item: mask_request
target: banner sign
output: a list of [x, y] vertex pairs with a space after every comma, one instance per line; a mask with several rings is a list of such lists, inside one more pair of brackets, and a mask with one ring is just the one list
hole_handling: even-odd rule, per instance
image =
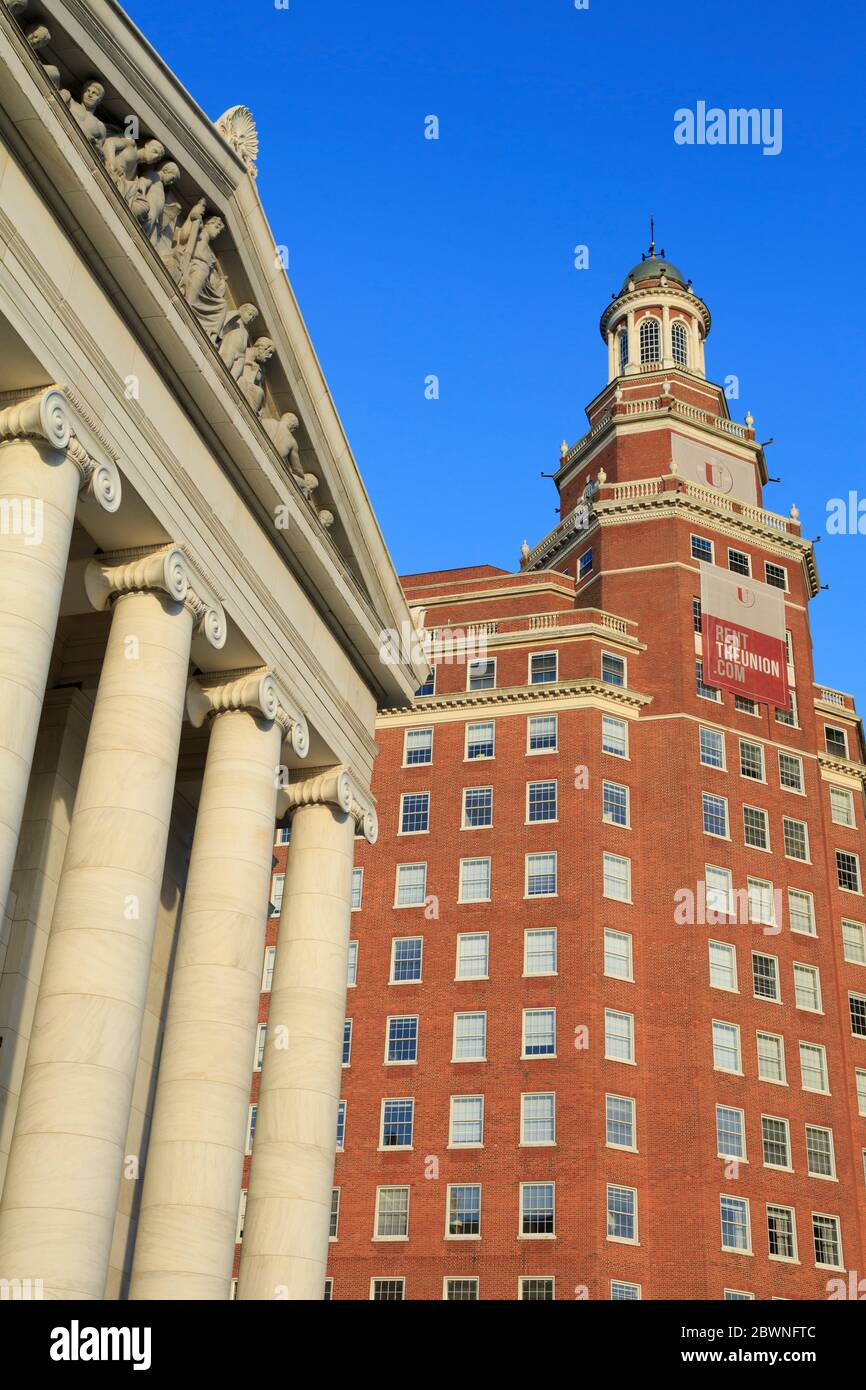
[[727, 689], [750, 699], [786, 710], [789, 704], [784, 598], [780, 590], [764, 583], [708, 564], [701, 564], [702, 651], [703, 675], [705, 685]]
[[718, 493], [757, 506], [757, 488], [755, 466], [726, 452], [673, 432], [671, 436], [672, 459], [676, 461], [680, 475], [689, 480]]

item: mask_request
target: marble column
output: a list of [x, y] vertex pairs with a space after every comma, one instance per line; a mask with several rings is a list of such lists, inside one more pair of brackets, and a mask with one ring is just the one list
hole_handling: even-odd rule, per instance
[[230, 1296], [238, 1207], [247, 1131], [250, 1077], [254, 1060], [282, 742], [288, 736], [297, 755], [305, 757], [310, 746], [306, 720], [267, 670], [219, 677], [219, 684], [191, 682], [186, 705], [194, 726], [210, 720], [210, 740], [198, 810], [160, 1063], [129, 1294], [132, 1300], [227, 1300]]
[[78, 787], [41, 980], [0, 1211], [0, 1278], [42, 1278], [46, 1299], [103, 1298], [132, 1097], [171, 810], [193, 628], [201, 627], [216, 648], [225, 643], [225, 615], [181, 551], [171, 546], [156, 552], [120, 554], [90, 564], [86, 577], [87, 591], [96, 608], [113, 607], [111, 626]]
[[355, 825], [361, 821], [367, 840], [376, 841], [376, 817], [370, 800], [356, 791], [346, 768], [335, 768], [286, 788], [284, 808], [292, 815], [292, 831], [282, 903], [247, 1202], [237, 1298], [245, 1300], [322, 1300], [328, 1251], [338, 1106], [340, 1098]]
[[0, 706], [0, 913], [7, 901], [59, 611], [78, 496], [82, 489], [89, 489], [107, 511], [116, 511], [120, 501], [120, 480], [114, 463], [96, 464], [72, 433], [73, 416], [61, 388], [51, 387], [0, 411]]

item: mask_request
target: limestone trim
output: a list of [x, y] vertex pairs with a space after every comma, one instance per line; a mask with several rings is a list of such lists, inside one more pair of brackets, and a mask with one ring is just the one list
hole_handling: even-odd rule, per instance
[[278, 724], [297, 755], [303, 758], [308, 755], [310, 744], [309, 729], [303, 712], [287, 693], [274, 673], [266, 668], [252, 668], [248, 670], [219, 673], [216, 677], [202, 676], [191, 680], [187, 689], [186, 706], [188, 718], [194, 727], [200, 728], [208, 718], [227, 712], [241, 710], [258, 712], [265, 718]]
[[866, 791], [866, 765], [843, 759], [819, 751], [817, 755], [817, 761], [824, 780], [832, 781], [834, 773], [843, 779], [855, 779], [864, 785]]
[[[653, 697], [633, 690], [606, 684], [594, 677], [586, 677], [573, 682], [536, 686], [525, 685], [473, 692], [461, 691], [419, 698], [414, 705], [399, 708], [393, 707], [378, 716], [377, 726], [387, 721], [390, 716], [412, 714], [420, 716], [422, 723], [427, 711], [458, 709], [483, 709], [492, 706], [527, 702], [546, 703], [569, 696], [588, 695], [603, 699], [606, 705], [611, 704], [630, 707], [638, 710], [651, 703]], [[604, 640], [609, 643], [622, 644], [622, 637], [605, 631]]]
[[303, 807], [316, 804], [331, 804], [351, 817], [363, 833], [368, 843], [375, 844], [378, 837], [378, 818], [373, 799], [368, 791], [360, 788], [347, 767], [339, 766], [308, 772], [304, 779], [289, 783], [278, 795], [277, 818], [292, 814]]
[[195, 629], [201, 632], [217, 651], [225, 644], [227, 634], [226, 619], [222, 605], [179, 546], [170, 545], [155, 551], [145, 548], [115, 552], [90, 562], [85, 572], [85, 586], [89, 600], [98, 611], [106, 610], [116, 598], [125, 594], [151, 590], [163, 591], [170, 599], [182, 604], [191, 612]]
[[121, 498], [121, 480], [116, 464], [110, 457], [95, 460], [75, 433], [73, 416], [64, 387], [52, 385], [33, 394], [27, 394], [0, 409], [0, 441], [28, 439], [41, 440], [54, 450], [64, 451], [79, 471], [81, 480], [79, 495], [91, 495], [105, 511], [112, 513], [118, 510]]

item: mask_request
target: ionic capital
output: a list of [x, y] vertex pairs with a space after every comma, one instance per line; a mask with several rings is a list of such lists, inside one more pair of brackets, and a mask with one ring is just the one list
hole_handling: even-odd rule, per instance
[[273, 673], [264, 667], [246, 671], [221, 673], [192, 679], [187, 688], [187, 714], [194, 727], [200, 727], [206, 719], [230, 711], [244, 710], [260, 713], [265, 719], [278, 723], [298, 757], [306, 757], [309, 750], [309, 732], [304, 714], [282, 687]]
[[368, 843], [375, 844], [378, 834], [378, 820], [373, 800], [369, 793], [359, 788], [347, 767], [338, 766], [318, 772], [304, 780], [293, 782], [282, 789], [279, 797], [277, 815], [278, 819], [287, 814], [291, 815], [305, 806], [320, 804], [331, 804], [352, 817], [357, 826], [361, 827]]
[[178, 546], [170, 545], [155, 551], [147, 549], [118, 552], [91, 561], [85, 572], [85, 587], [91, 603], [99, 611], [106, 609], [114, 599], [128, 593], [155, 590], [184, 605], [192, 613], [195, 627], [217, 651], [225, 644], [227, 632], [225, 615], [222, 605], [185, 553]]
[[115, 463], [109, 458], [95, 460], [74, 433], [75, 418], [68, 399], [61, 387], [54, 385], [23, 399], [14, 402], [0, 410], [0, 440], [34, 439], [45, 442], [53, 450], [64, 451], [78, 469], [81, 478], [80, 493], [93, 498], [106, 512], [113, 513], [119, 508], [121, 497], [120, 475]]

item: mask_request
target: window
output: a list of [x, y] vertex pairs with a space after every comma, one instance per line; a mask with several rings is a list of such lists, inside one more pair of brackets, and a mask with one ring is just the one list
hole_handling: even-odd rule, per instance
[[789, 696], [790, 707], [786, 710], [776, 709], [775, 714], [775, 721], [790, 727], [796, 727], [798, 723], [798, 718], [796, 693], [793, 689], [789, 689]]
[[263, 1063], [266, 1041], [267, 1023], [258, 1024], [256, 1039], [255, 1066], [255, 1070], [261, 1070]]
[[728, 552], [728, 567], [730, 571], [746, 576], [751, 576], [751, 563], [750, 556], [746, 553], [729, 547]]
[[827, 725], [824, 729], [825, 739], [825, 747], [827, 752], [846, 759], [848, 758], [848, 749], [847, 732], [843, 729]]
[[414, 1098], [402, 1098], [400, 1099], [386, 1099], [382, 1101], [380, 1148], [392, 1148], [411, 1149], [413, 1144], [414, 1116]]
[[637, 1243], [637, 1189], [611, 1184], [607, 1185], [607, 1235], [609, 1240]]
[[536, 653], [531, 654], [529, 660], [529, 683], [533, 685], [555, 683], [558, 677], [558, 654], [555, 650], [550, 652]]
[[749, 1210], [749, 1200], [727, 1196], [721, 1196], [721, 1244], [723, 1250], [743, 1252], [749, 1252], [751, 1248]]
[[827, 1094], [829, 1090], [827, 1074], [826, 1051], [825, 1046], [800, 1042], [799, 1046], [801, 1067], [801, 1083], [804, 1090]]
[[271, 916], [279, 916], [281, 908], [284, 888], [285, 873], [274, 873], [272, 877], [271, 894]]
[[632, 964], [632, 935], [613, 929], [604, 929], [604, 974], [610, 977], [631, 981], [633, 977]]
[[712, 1024], [713, 1052], [714, 1069], [737, 1074], [741, 1073], [740, 1026], [726, 1022], [714, 1020]]
[[783, 590], [787, 590], [787, 572], [785, 567], [771, 562], [765, 562], [765, 580], [768, 585]]
[[257, 1104], [250, 1104], [248, 1111], [247, 1140], [246, 1140], [245, 1151], [248, 1155], [252, 1153], [256, 1124], [257, 1114]]
[[702, 613], [701, 602], [699, 598], [692, 598], [692, 613], [693, 629], [696, 634], [702, 634]]
[[418, 1016], [394, 1016], [387, 1019], [387, 1038], [386, 1061], [390, 1063], [413, 1063], [417, 1061], [418, 1032]]
[[788, 897], [791, 932], [814, 936], [816, 932], [813, 895], [806, 891], [788, 888]]
[[637, 1284], [612, 1279], [610, 1284], [611, 1292], [611, 1301], [640, 1301], [641, 1297], [641, 1286]]
[[355, 867], [352, 871], [351, 896], [351, 910], [356, 911], [360, 910], [362, 905], [363, 889], [363, 881], [364, 869]]
[[335, 1241], [338, 1237], [339, 1216], [340, 1208], [340, 1188], [335, 1186], [332, 1190], [330, 1216], [329, 1239]]
[[481, 1095], [451, 1096], [450, 1112], [449, 1144], [453, 1147], [480, 1147], [483, 1143], [484, 1100]]
[[605, 1099], [606, 1109], [606, 1142], [609, 1146], [633, 1150], [636, 1148], [635, 1135], [635, 1100], [631, 1098], [608, 1094]]
[[605, 1009], [605, 1059], [626, 1062], [634, 1062], [634, 1020], [631, 1014]]
[[727, 799], [714, 794], [702, 793], [703, 827], [705, 833], [724, 838], [728, 838], [728, 822]]
[[414, 906], [423, 906], [426, 898], [426, 885], [427, 867], [426, 863], [398, 864], [396, 875], [396, 900], [395, 905], [399, 907]]
[[445, 1277], [444, 1301], [479, 1301], [479, 1282], [478, 1277], [453, 1278]]
[[526, 1058], [537, 1056], [556, 1056], [556, 1012], [554, 1008], [523, 1009], [522, 1048], [522, 1056]]
[[391, 972], [390, 983], [418, 983], [422, 977], [423, 937], [392, 938]]
[[604, 853], [603, 858], [603, 892], [605, 897], [626, 902], [631, 902], [631, 862], [628, 858], [610, 853]]
[[276, 947], [270, 946], [265, 949], [264, 958], [262, 982], [262, 992], [267, 992], [271, 991], [275, 963]]
[[557, 892], [557, 853], [526, 854], [526, 897], [555, 896]]
[[802, 759], [796, 755], [779, 752], [779, 767], [780, 785], [784, 788], [803, 793], [804, 789]]
[[489, 759], [494, 757], [495, 743], [495, 726], [493, 721], [482, 721], [467, 724], [465, 760]]
[[764, 751], [762, 745], [741, 740], [739, 745], [740, 753], [740, 769], [742, 777], [764, 782], [765, 778], [764, 759]]
[[355, 941], [350, 941], [348, 945], [347, 968], [347, 987], [354, 987], [357, 983], [358, 955], [359, 942]]
[[375, 1239], [408, 1239], [409, 1205], [410, 1190], [409, 1186], [377, 1187], [376, 1208]]
[[346, 1117], [347, 1105], [346, 1101], [341, 1099], [338, 1104], [338, 1111], [335, 1148], [339, 1151], [343, 1151], [345, 1147], [345, 1139]]
[[557, 715], [529, 717], [528, 722], [528, 752], [533, 753], [557, 751], [558, 719]]
[[672, 359], [675, 363], [682, 366], [686, 366], [688, 362], [688, 338], [685, 324], [678, 320], [672, 323], [671, 330]]
[[780, 1002], [780, 996], [778, 970], [778, 961], [776, 957], [756, 952], [752, 952], [753, 980], [753, 991], [756, 998], [761, 998]]
[[862, 923], [843, 919], [842, 924], [843, 947], [844, 959], [848, 962], [866, 965], [866, 926]]
[[721, 704], [721, 693], [719, 689], [709, 686], [704, 683], [703, 672], [703, 661], [697, 660], [695, 664], [696, 684], [696, 690], [699, 697], [707, 699]]
[[405, 1301], [405, 1280], [401, 1278], [384, 1279], [374, 1278], [371, 1282], [370, 1301]]
[[496, 682], [496, 658], [473, 660], [468, 663], [468, 691], [473, 692], [483, 691], [495, 688]]
[[744, 1121], [744, 1112], [740, 1109], [716, 1104], [717, 1155], [722, 1158], [745, 1161], [746, 1157]]
[[290, 843], [291, 835], [291, 826], [277, 827], [275, 837], [275, 845], [280, 846], [284, 846]]
[[429, 811], [430, 795], [427, 791], [419, 793], [405, 793], [401, 797], [400, 834], [422, 833], [429, 831]]
[[795, 1001], [798, 1008], [818, 1013], [822, 1012], [822, 1005], [820, 981], [820, 974], [818, 968], [806, 964], [795, 962], [793, 967], [795, 990]]
[[653, 316], [645, 316], [641, 322], [639, 332], [640, 364], [658, 363], [661, 359], [660, 332], [659, 320]]
[[816, 1265], [834, 1268], [842, 1268], [841, 1241], [839, 1222], [838, 1217], [812, 1213], [812, 1225], [815, 1261]]
[[460, 860], [459, 902], [490, 901], [491, 885], [491, 862], [489, 858], [474, 858]]
[[453, 1041], [453, 1061], [484, 1061], [486, 1056], [486, 1030], [487, 1016], [485, 1011], [458, 1013], [454, 1014]]
[[796, 1262], [797, 1256], [795, 1213], [793, 1208], [767, 1203], [768, 1247], [769, 1258]]
[[699, 732], [700, 746], [700, 762], [704, 765], [725, 770], [725, 752], [724, 735], [719, 731], [701, 727]]
[[735, 695], [735, 709], [739, 712], [746, 713], [752, 716], [758, 716], [759, 712], [759, 707], [757, 702], [747, 697], [740, 695]]
[[810, 1176], [835, 1179], [835, 1159], [832, 1129], [806, 1124], [806, 1134], [807, 1169]]
[[861, 893], [860, 867], [858, 855], [838, 850], [835, 852], [838, 887], [843, 890], [857, 893]]
[[866, 995], [855, 993], [849, 991], [848, 997], [850, 1018], [852, 1035], [866, 1039]]
[[713, 563], [714, 555], [714, 543], [708, 538], [692, 534], [690, 538], [691, 556], [699, 561], [707, 563]]
[[620, 374], [623, 374], [629, 362], [628, 351], [628, 334], [627, 330], [623, 329], [618, 334], [619, 364], [620, 362]]
[[855, 1070], [855, 1079], [858, 1104], [858, 1114], [862, 1116], [866, 1116], [866, 1069], [859, 1068]]
[[609, 716], [602, 716], [602, 751], [606, 753], [624, 758], [628, 756], [628, 741], [626, 721]]
[[534, 1146], [555, 1144], [555, 1093], [528, 1093], [521, 1096], [521, 1144]]
[[747, 846], [769, 850], [769, 830], [768, 813], [763, 809], [750, 806], [743, 806], [744, 832], [744, 841]]
[[240, 1243], [243, 1237], [248, 1194], [247, 1189], [243, 1189], [240, 1194], [236, 1230], [235, 1242]]
[[592, 571], [593, 565], [593, 552], [590, 548], [579, 557], [577, 575], [578, 583], [582, 580]]
[[775, 897], [775, 891], [771, 882], [749, 876], [747, 880], [747, 886], [749, 909], [749, 919], [751, 923], [776, 926]]
[[486, 931], [479, 933], [458, 933], [457, 941], [456, 979], [487, 979], [489, 968], [489, 935]]
[[463, 792], [463, 809], [462, 824], [464, 829], [483, 828], [491, 826], [493, 822], [493, 790], [491, 786], [466, 788]]
[[855, 825], [853, 796], [849, 789], [835, 786], [830, 786], [830, 795], [831, 816], [833, 823], [850, 827]]
[[518, 1280], [518, 1296], [520, 1301], [554, 1301], [554, 1279], [550, 1277], [522, 1277]]
[[784, 1040], [782, 1036], [759, 1031], [757, 1037], [758, 1074], [760, 1079], [771, 1082], [786, 1084], [786, 1078], [784, 1048]]
[[716, 918], [723, 916], [732, 916], [734, 912], [732, 877], [731, 871], [717, 866], [705, 865], [705, 892], [708, 917], [711, 913]]
[[794, 859], [807, 863], [809, 858], [808, 841], [808, 833], [806, 823], [783, 816], [783, 835], [785, 856]]
[[525, 1183], [520, 1185], [521, 1219], [521, 1233], [525, 1236], [541, 1236], [554, 1234], [554, 1183]]
[[481, 1210], [481, 1187], [477, 1184], [456, 1184], [448, 1186], [448, 1218], [447, 1235], [452, 1238], [480, 1238]]
[[624, 658], [609, 653], [602, 652], [601, 679], [605, 683], [624, 688], [626, 684], [626, 663]]
[[406, 730], [404, 741], [404, 766], [410, 766], [428, 764], [432, 763], [433, 728], [410, 728]]
[[555, 928], [527, 929], [524, 933], [524, 975], [531, 976], [553, 975], [557, 973], [557, 933]]
[[710, 983], [712, 987], [732, 992], [737, 992], [736, 947], [730, 944], [710, 940], [709, 945], [709, 967]]
[[433, 695], [435, 693], [436, 677], [436, 668], [432, 667], [429, 676], [422, 686], [420, 686], [416, 692], [416, 698], [420, 698]]
[[344, 1021], [344, 1028], [342, 1058], [342, 1064], [345, 1068], [350, 1065], [351, 1057], [353, 1022], [350, 1018]]
[[603, 781], [603, 822], [627, 827], [629, 823], [629, 795], [628, 788], [622, 785]]
[[765, 1115], [761, 1117], [762, 1133], [763, 1161], [766, 1167], [790, 1169], [790, 1142], [788, 1120]]
[[528, 782], [527, 787], [527, 823], [557, 821], [557, 782], [553, 780], [537, 782]]

